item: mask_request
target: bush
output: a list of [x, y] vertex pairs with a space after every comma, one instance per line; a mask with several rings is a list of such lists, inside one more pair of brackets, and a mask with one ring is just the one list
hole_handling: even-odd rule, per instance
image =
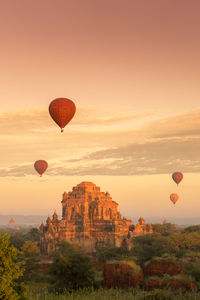
[[146, 300], [173, 300], [174, 298], [174, 297], [170, 291], [157, 289], [153, 291], [146, 294], [143, 299]]
[[21, 253], [13, 246], [9, 246], [9, 236], [5, 234], [1, 234], [0, 237], [0, 299], [9, 300], [24, 299], [24, 296], [26, 292], [26, 288], [23, 283], [20, 283], [16, 280], [23, 275], [24, 270], [21, 266], [25, 263], [22, 261], [18, 261], [18, 255]]
[[190, 226], [184, 229], [183, 232], [186, 233], [196, 232], [200, 233], [200, 225], [193, 225], [195, 226]]
[[131, 250], [130, 251], [132, 255], [137, 257], [137, 262], [142, 266], [146, 263], [144, 262], [151, 260], [153, 257], [158, 256], [162, 256], [164, 253], [169, 252], [170, 254], [169, 243], [169, 237], [166, 237], [161, 235], [157, 233], [150, 235], [139, 236], [133, 239], [133, 246]]
[[114, 247], [102, 246], [104, 247], [97, 248], [96, 255], [97, 258], [100, 263], [105, 263], [110, 260], [120, 260], [123, 258], [130, 256], [130, 252], [128, 251], [126, 247]]
[[167, 224], [152, 224], [152, 228], [154, 233], [159, 233], [163, 235], [169, 235], [177, 230], [175, 225], [170, 223], [165, 223]]
[[66, 290], [70, 290], [70, 291], [82, 288], [90, 287], [95, 286], [95, 274], [92, 270], [92, 266], [89, 257], [80, 253], [73, 253], [66, 256], [60, 255], [54, 258], [54, 262], [50, 267], [50, 271], [52, 286], [51, 290], [61, 292], [61, 293]]
[[51, 255], [52, 258], [58, 257], [59, 255], [68, 256], [70, 254], [75, 253], [79, 253], [81, 252], [81, 248], [78, 245], [72, 244], [66, 241], [63, 241], [61, 242], [56, 245], [56, 249]]
[[39, 255], [40, 253], [40, 249], [38, 248], [38, 244], [37, 242], [33, 242], [29, 240], [27, 241], [25, 241], [21, 249], [23, 253], [24, 253], [26, 257], [34, 257]]

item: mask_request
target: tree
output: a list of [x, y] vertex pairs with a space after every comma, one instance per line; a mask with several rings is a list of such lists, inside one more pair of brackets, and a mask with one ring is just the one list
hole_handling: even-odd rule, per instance
[[174, 234], [170, 236], [169, 242], [169, 246], [171, 250], [171, 252], [173, 251], [175, 255], [180, 257], [182, 256], [189, 251], [200, 251], [200, 234], [196, 232], [193, 232], [189, 233], [174, 233]]
[[39, 245], [40, 238], [40, 234], [38, 229], [36, 228], [31, 228], [31, 229], [27, 231], [27, 228], [26, 230], [24, 229], [19, 231], [13, 230], [9, 230], [8, 232], [10, 236], [10, 244], [17, 248], [19, 250], [20, 250], [24, 243], [24, 242], [29, 240], [33, 242], [38, 242]]
[[14, 246], [10, 246], [9, 243], [9, 235], [5, 234], [1, 234], [0, 237], [0, 299], [7, 300], [11, 300], [24, 299], [24, 295], [26, 291], [26, 290], [25, 286], [21, 283], [17, 282], [17, 279], [23, 275], [24, 270], [22, 266], [23, 266], [24, 262], [22, 261], [18, 261], [18, 255], [21, 253]]
[[152, 226], [153, 232], [162, 234], [163, 235], [168, 235], [176, 231], [177, 230], [175, 225], [170, 223], [165, 223], [167, 224], [152, 224]]
[[55, 248], [56, 249], [52, 254], [51, 256], [54, 257], [58, 257], [60, 255], [66, 256], [73, 253], [77, 253], [78, 251], [78, 254], [81, 250], [81, 248], [77, 245], [75, 245], [66, 241], [63, 241], [59, 243], [58, 242]]
[[33, 242], [39, 242], [40, 240], [40, 233], [38, 229], [39, 228], [31, 228], [25, 235], [25, 239], [28, 240], [32, 241]]
[[38, 272], [40, 264], [39, 265], [40, 259], [40, 255], [39, 257], [40, 251], [37, 244], [38, 244], [37, 242], [33, 242], [29, 240], [30, 241], [25, 241], [21, 249], [24, 259], [26, 262], [26, 266], [24, 274], [24, 282], [31, 281], [35, 278], [35, 276]]
[[167, 236], [162, 236], [161, 234], [155, 233], [156, 234], [149, 235], [139, 236], [133, 239], [133, 246], [131, 250], [129, 251], [133, 254], [132, 255], [137, 257], [137, 260], [139, 264], [143, 266], [146, 261], [150, 260], [155, 256], [161, 256], [165, 253], [171, 253], [171, 249], [169, 245], [169, 237]]
[[12, 245], [18, 249], [19, 250], [20, 250], [25, 240], [24, 236], [24, 232], [20, 231], [19, 232], [15, 231], [14, 231], [10, 233], [9, 231], [10, 240], [9, 238], [10, 244], [11, 245]]
[[189, 251], [200, 251], [200, 234], [196, 232], [187, 233], [175, 232], [167, 236], [156, 233], [149, 235], [139, 236], [133, 239], [133, 247], [130, 251], [132, 255], [137, 257], [137, 261], [142, 265], [147, 261], [152, 259], [155, 256], [161, 256], [167, 253], [174, 256], [178, 257], [182, 257]]
[[186, 228], [185, 228], [183, 232], [186, 233], [196, 232], [200, 233], [200, 225], [192, 225], [194, 226], [190, 226]]
[[27, 241], [25, 241], [21, 249], [23, 253], [24, 253], [26, 257], [31, 257], [38, 256], [40, 252], [40, 251], [37, 244], [38, 244], [37, 242], [33, 242], [29, 240]]
[[50, 274], [52, 278], [53, 290], [61, 292], [65, 290], [71, 290], [88, 287], [95, 285], [95, 273], [91, 270], [92, 266], [91, 262], [89, 257], [83, 254], [74, 252], [74, 253], [64, 256], [65, 255], [60, 255], [54, 258], [54, 262], [52, 264], [50, 268]]
[[129, 256], [129, 250], [126, 249], [126, 247], [112, 247], [105, 246], [97, 248], [96, 255], [97, 258], [100, 263], [105, 263], [106, 261], [113, 260], [120, 260]]

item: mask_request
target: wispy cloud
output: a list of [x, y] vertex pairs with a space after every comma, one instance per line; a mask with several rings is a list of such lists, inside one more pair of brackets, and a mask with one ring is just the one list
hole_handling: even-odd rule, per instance
[[[44, 131], [49, 131], [53, 132], [56, 126], [49, 115], [48, 110], [40, 109], [36, 110], [30, 110], [3, 112], [0, 113], [0, 135], [15, 135], [15, 134], [19, 135], [30, 134], [30, 133], [35, 134], [44, 133]], [[77, 112], [74, 118], [71, 122], [68, 130], [72, 129], [76, 126], [83, 125], [89, 126], [94, 125], [109, 125], [126, 122], [128, 121], [147, 118], [161, 113], [157, 111], [148, 111], [136, 114], [130, 113], [115, 113], [111, 111], [105, 111], [101, 108], [91, 107], [80, 107]]]
[[154, 121], [150, 124], [149, 130], [150, 130], [152, 136], [156, 138], [162, 138], [179, 137], [181, 138], [185, 136], [193, 136], [200, 135], [200, 110], [195, 110], [197, 111], [191, 111], [181, 114], [164, 118]]
[[[174, 139], [151, 142], [147, 142], [142, 144], [135, 144], [93, 152], [85, 156], [75, 159], [64, 160], [50, 163], [47, 175], [53, 176], [72, 175], [131, 175], [154, 174], [170, 173], [176, 170], [180, 170], [184, 172], [200, 172], [200, 158], [199, 153], [200, 143], [200, 139], [195, 139], [193, 138], [182, 140], [175, 138]], [[19, 177], [34, 174], [33, 164], [22, 166], [14, 166], [7, 169], [0, 169], [0, 176], [15, 176]]]
[[[39, 159], [44, 159], [48, 160], [49, 164], [47, 175], [51, 176], [70, 175], [126, 175], [170, 173], [175, 170], [180, 170], [184, 172], [200, 172], [200, 159], [199, 155], [200, 143], [200, 110], [163, 118], [158, 117], [157, 120], [152, 121], [134, 130], [127, 127], [122, 130], [95, 131], [91, 125], [95, 123], [95, 118], [91, 117], [86, 118], [85, 123], [90, 124], [87, 130], [81, 128], [76, 131], [68, 131], [63, 136], [53, 132], [46, 134], [42, 133], [32, 136], [31, 134], [23, 138], [20, 134], [23, 123], [30, 131], [37, 128], [39, 123], [44, 126], [44, 118], [47, 118], [46, 113], [36, 111], [31, 113], [25, 112], [18, 116], [21, 121], [17, 124], [17, 114], [12, 116], [8, 114], [7, 119], [5, 114], [0, 116], [0, 133], [5, 123], [9, 120], [16, 127], [11, 139], [6, 135], [1, 137], [2, 141], [0, 163], [1, 161], [0, 177], [11, 176], [18, 177], [35, 174], [33, 167], [34, 160]], [[121, 117], [114, 115], [107, 119], [107, 123], [109, 124], [121, 118], [122, 123], [138, 117], [132, 115], [128, 115]], [[83, 109], [81, 117], [75, 121], [80, 125], [84, 121], [85, 109]], [[142, 118], [150, 115], [146, 112], [137, 116]], [[101, 120], [103, 124], [104, 115]], [[36, 116], [36, 121], [32, 119]], [[97, 113], [94, 109], [94, 114]]]

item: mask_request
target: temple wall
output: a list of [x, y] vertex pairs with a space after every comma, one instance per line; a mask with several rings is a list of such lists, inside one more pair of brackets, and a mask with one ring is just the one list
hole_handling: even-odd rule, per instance
[[118, 204], [113, 200], [108, 192], [104, 193], [99, 190], [101, 189], [91, 182], [82, 182], [82, 183], [73, 188], [71, 192], [68, 193], [64, 192], [62, 202], [62, 220], [59, 220], [55, 211], [51, 219], [49, 216], [45, 226], [43, 222], [40, 227], [41, 235], [41, 253], [48, 255], [55, 249], [56, 242], [66, 241], [78, 245], [89, 253], [96, 251], [96, 248], [102, 246], [119, 247], [126, 241], [135, 235], [153, 233], [150, 225], [146, 226], [144, 218], [140, 218], [138, 224], [132, 224], [131, 220], [122, 217], [118, 209]]

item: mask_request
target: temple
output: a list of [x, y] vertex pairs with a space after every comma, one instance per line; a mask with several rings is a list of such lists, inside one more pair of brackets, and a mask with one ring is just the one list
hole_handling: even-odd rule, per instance
[[41, 253], [45, 255], [51, 254], [56, 248], [57, 244], [63, 241], [67, 241], [71, 243], [76, 244], [83, 248], [87, 253], [91, 253], [95, 252], [97, 248], [103, 246], [118, 247], [122, 245], [128, 245], [131, 237], [143, 234], [148, 234], [152, 233], [152, 229], [151, 224], [146, 224], [144, 219], [140, 218], [138, 224], [132, 224], [132, 221], [122, 217], [118, 209], [118, 204], [113, 200], [108, 192], [105, 193], [100, 191], [100, 187], [97, 187], [93, 182], [83, 182], [72, 188], [72, 191], [68, 193], [64, 192], [62, 202], [62, 218], [60, 221], [56, 212], [55, 211], [51, 219], [49, 215], [44, 225], [43, 221], [40, 227], [41, 237]]
[[9, 219], [8, 228], [11, 229], [16, 230], [20, 230], [20, 229], [19, 225], [17, 225], [14, 219], [14, 218], [11, 217], [10, 221]]

